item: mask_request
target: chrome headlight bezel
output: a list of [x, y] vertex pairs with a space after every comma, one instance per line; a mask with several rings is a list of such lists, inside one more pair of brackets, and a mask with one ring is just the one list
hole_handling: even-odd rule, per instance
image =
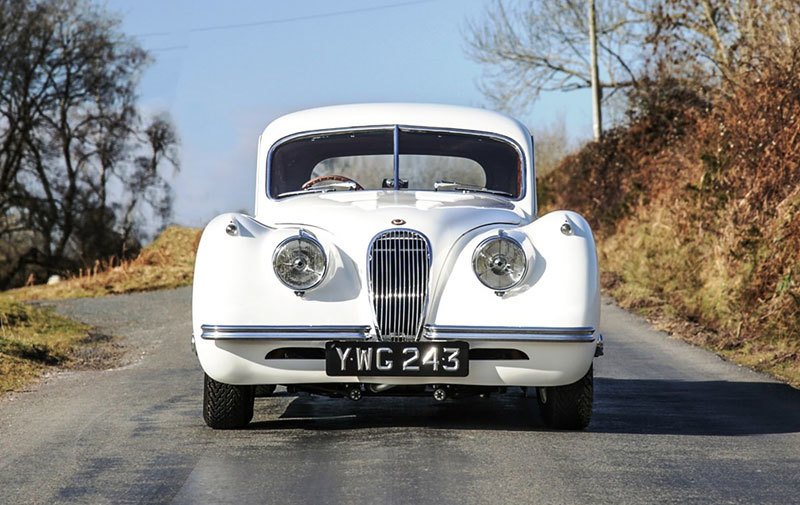
[[[474, 274], [481, 284], [490, 289], [498, 293], [506, 292], [516, 287], [525, 279], [528, 269], [528, 257], [521, 242], [513, 237], [501, 232], [500, 234], [487, 237], [478, 244], [473, 253], [471, 263]], [[504, 241], [511, 245], [512, 250], [520, 256], [522, 268], [518, 278], [509, 284], [503, 285], [492, 285], [486, 280], [480, 276], [477, 262], [481, 253], [493, 243], [500, 241]]]
[[[296, 292], [304, 292], [315, 288], [320, 285], [325, 278], [328, 270], [329, 263], [329, 259], [324, 247], [315, 237], [301, 230], [297, 235], [293, 235], [281, 241], [276, 247], [273, 253], [272, 260], [273, 271], [278, 279], [283, 285]], [[308, 243], [321, 257], [323, 264], [321, 272], [317, 272], [318, 276], [313, 283], [301, 284], [293, 284], [290, 280], [285, 278], [278, 269], [278, 259], [280, 254], [285, 251], [289, 244], [296, 241]]]

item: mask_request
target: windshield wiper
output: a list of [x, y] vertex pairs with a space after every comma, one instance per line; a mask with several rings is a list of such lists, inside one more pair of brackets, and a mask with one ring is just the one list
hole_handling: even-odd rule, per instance
[[443, 180], [434, 182], [434, 190], [439, 191], [439, 190], [471, 192], [478, 192], [509, 197], [513, 196], [512, 194], [504, 191], [489, 189], [475, 185], [465, 184], [453, 181], [447, 181]]
[[349, 190], [355, 190], [357, 186], [352, 182], [334, 182], [326, 184], [313, 186], [307, 189], [285, 192], [278, 195], [278, 197], [291, 196], [312, 193], [322, 193], [330, 191]]

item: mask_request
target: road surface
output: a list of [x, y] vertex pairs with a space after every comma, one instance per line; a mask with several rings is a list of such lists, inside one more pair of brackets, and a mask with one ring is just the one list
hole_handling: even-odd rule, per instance
[[596, 361], [595, 412], [589, 430], [580, 433], [545, 430], [533, 400], [518, 394], [440, 403], [428, 398], [366, 398], [360, 402], [283, 394], [257, 401], [254, 423], [245, 431], [211, 431], [202, 422], [202, 373], [190, 348], [190, 290], [181, 290], [60, 302], [58, 310], [124, 338], [132, 363], [116, 370], [64, 373], [10, 399], [0, 400], [0, 504], [47, 503], [237, 503], [348, 503], [467, 504], [476, 503], [551, 504], [606, 503], [800, 503], [800, 392], [653, 331], [643, 320], [605, 303], [602, 328], [606, 341], [606, 356]]

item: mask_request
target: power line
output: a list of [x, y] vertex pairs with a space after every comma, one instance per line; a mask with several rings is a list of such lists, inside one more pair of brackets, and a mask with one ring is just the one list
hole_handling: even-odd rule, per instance
[[[275, 19], [252, 22], [221, 25], [213, 25], [191, 28], [187, 31], [190, 33], [196, 33], [237, 29], [302, 21], [318, 19], [384, 10], [437, 1], [435, 0], [411, 0], [387, 5], [368, 7], [301, 16]], [[172, 35], [175, 32], [151, 32], [136, 35], [139, 37], [147, 37]], [[176, 49], [182, 47], [176, 46], [162, 49], [153, 49], [151, 51]]]
[[162, 52], [176, 50], [188, 49], [190, 47], [187, 45], [177, 45], [175, 46], [170, 46], [153, 48], [147, 49], [148, 51], [155, 52]]

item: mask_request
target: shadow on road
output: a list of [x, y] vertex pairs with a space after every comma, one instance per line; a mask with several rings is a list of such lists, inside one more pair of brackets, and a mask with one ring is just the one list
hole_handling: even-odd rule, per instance
[[[800, 391], [783, 384], [758, 382], [694, 381], [624, 379], [599, 378], [595, 378], [595, 408], [589, 432], [703, 436], [733, 436], [800, 432]], [[256, 418], [249, 428], [255, 430], [301, 429], [306, 430], [354, 430], [381, 427], [421, 427], [432, 429], [530, 431], [546, 429], [538, 413], [535, 398], [526, 398], [519, 389], [513, 388], [509, 393], [488, 398], [472, 398], [438, 403], [429, 398], [368, 397], [358, 402], [305, 395], [295, 396], [283, 412], [274, 413], [263, 412], [275, 399], [259, 400], [256, 405]]]
[[519, 389], [515, 388], [506, 394], [482, 398], [476, 397], [438, 402], [429, 397], [366, 397], [358, 402], [342, 399], [303, 395], [294, 398], [279, 418], [259, 421], [257, 400], [255, 421], [248, 428], [269, 430], [282, 429], [331, 430], [352, 430], [382, 427], [422, 427], [434, 429], [482, 430], [486, 429], [518, 431], [524, 431], [543, 426], [539, 420], [535, 398], [525, 398]]
[[615, 433], [660, 434], [718, 436], [755, 435], [800, 432], [800, 392], [785, 384], [760, 382], [696, 381], [623, 379], [596, 378], [594, 419], [590, 431]]

